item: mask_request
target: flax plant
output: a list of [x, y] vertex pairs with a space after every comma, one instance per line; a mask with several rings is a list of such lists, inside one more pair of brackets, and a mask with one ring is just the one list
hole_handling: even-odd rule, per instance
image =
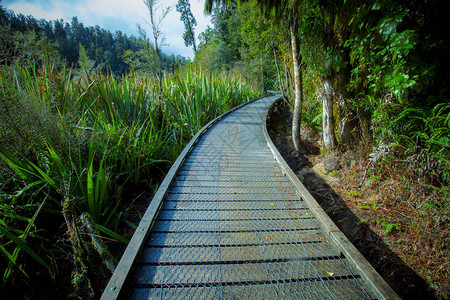
[[[86, 76], [72, 78], [72, 70], [57, 70], [54, 64], [47, 62], [40, 67], [14, 65], [3, 69], [0, 73], [0, 84], [7, 111], [0, 114], [1, 120], [8, 129], [0, 135], [2, 142], [0, 153], [2, 168], [0, 176], [0, 233], [3, 237], [0, 246], [0, 254], [7, 263], [0, 270], [3, 274], [2, 287], [6, 286], [7, 281], [16, 270], [24, 276], [28, 276], [20, 253], [25, 253], [46, 269], [54, 277], [48, 259], [43, 256], [41, 250], [33, 248], [32, 240], [40, 237], [31, 233], [31, 229], [42, 232], [42, 240], [51, 243], [53, 237], [47, 236], [50, 228], [40, 228], [36, 220], [45, 219], [50, 223], [66, 221], [68, 237], [83, 231], [79, 218], [83, 214], [90, 216], [95, 231], [102, 234], [102, 238], [128, 243], [124, 228], [129, 223], [127, 219], [134, 200], [148, 188], [147, 182], [153, 182], [164, 173], [196, 132], [209, 121], [236, 105], [258, 96], [248, 86], [233, 78], [225, 79], [190, 68], [167, 75], [162, 84], [157, 78], [133, 73], [118, 78], [111, 74], [98, 74], [86, 72]], [[82, 246], [80, 236], [77, 243], [72, 243], [74, 262], [80, 259], [78, 246]], [[11, 208], [20, 206], [32, 208], [16, 211]], [[65, 209], [69, 201], [71, 210]]]
[[189, 139], [208, 122], [226, 111], [241, 103], [257, 97], [258, 93], [250, 89], [248, 85], [244, 85], [237, 78], [229, 78], [225, 80], [212, 74], [209, 74], [193, 68], [189, 67], [184, 70], [177, 72], [172, 76], [165, 78], [163, 90], [169, 117], [173, 125], [184, 129]]

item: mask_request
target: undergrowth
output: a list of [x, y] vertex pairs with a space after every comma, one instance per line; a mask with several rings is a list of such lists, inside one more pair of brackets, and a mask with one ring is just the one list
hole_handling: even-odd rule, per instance
[[[396, 291], [406, 299], [446, 299], [450, 297], [450, 263], [449, 258], [450, 236], [450, 191], [446, 175], [450, 171], [445, 161], [449, 157], [444, 155], [448, 149], [444, 142], [441, 148], [427, 148], [432, 142], [425, 139], [408, 139], [410, 143], [400, 141], [388, 143], [379, 143], [380, 137], [373, 134], [371, 139], [361, 139], [355, 149], [341, 147], [335, 151], [311, 151], [315, 147], [307, 146], [304, 155], [296, 156], [290, 143], [290, 129], [289, 122], [282, 122], [290, 117], [287, 112], [281, 111], [277, 124], [270, 124], [272, 138], [294, 171], [312, 167], [325, 178], [327, 182], [316, 181], [302, 175], [305, 185], [327, 213], [358, 249]], [[402, 136], [412, 136], [423, 130], [428, 130], [428, 134], [447, 131], [448, 124], [436, 129], [420, 126], [403, 128]], [[448, 112], [435, 109], [422, 116], [428, 120], [420, 124], [430, 124], [431, 120], [448, 118]], [[327, 174], [321, 163], [329, 156], [335, 157], [337, 168]], [[316, 144], [319, 139], [318, 135], [309, 136], [302, 127], [302, 137], [304, 145]], [[385, 136], [385, 142], [392, 137], [392, 130], [390, 135]], [[394, 122], [390, 119], [383, 122]], [[443, 134], [442, 141], [446, 141]]]
[[[426, 150], [420, 150], [421, 155], [415, 155], [401, 156], [393, 150], [389, 151], [375, 163], [368, 154], [372, 151], [359, 149], [358, 154], [360, 161], [347, 175], [347, 167], [339, 171], [341, 182], [348, 182], [338, 187], [341, 194], [348, 190], [348, 195], [358, 192], [359, 196], [347, 201], [355, 213], [374, 229], [389, 247], [394, 252], [412, 269], [427, 282], [430, 288], [434, 290], [436, 297], [446, 299], [450, 296], [450, 263], [449, 259], [450, 239], [450, 190], [446, 182], [446, 165], [430, 164], [430, 160], [437, 161], [435, 156], [425, 156]], [[352, 151], [341, 154], [343, 163]]]

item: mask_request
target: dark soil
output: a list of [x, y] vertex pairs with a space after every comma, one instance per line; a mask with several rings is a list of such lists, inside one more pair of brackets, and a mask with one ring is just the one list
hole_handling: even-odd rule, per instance
[[[426, 281], [408, 266], [400, 257], [405, 257], [405, 253], [399, 253], [397, 244], [399, 240], [395, 227], [389, 233], [384, 234], [385, 228], [378, 223], [379, 215], [388, 209], [366, 199], [362, 199], [362, 194], [371, 194], [362, 190], [359, 184], [365, 176], [361, 154], [355, 151], [350, 151], [331, 154], [326, 157], [321, 156], [319, 144], [320, 136], [312, 130], [307, 128], [302, 128], [302, 137], [303, 149], [299, 155], [295, 150], [291, 141], [291, 134], [290, 121], [292, 117], [290, 111], [282, 102], [278, 102], [269, 115], [268, 128], [272, 140], [287, 163], [334, 222], [398, 295], [403, 299], [435, 299], [434, 292], [428, 285]], [[339, 168], [327, 174], [323, 165], [324, 160], [333, 155], [338, 162]], [[377, 189], [376, 185], [367, 188]]]

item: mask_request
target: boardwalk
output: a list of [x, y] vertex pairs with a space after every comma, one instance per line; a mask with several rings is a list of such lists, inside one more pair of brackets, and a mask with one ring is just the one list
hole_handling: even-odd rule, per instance
[[102, 299], [168, 299], [172, 298], [217, 299], [357, 299], [397, 298], [394, 293], [333, 224], [277, 154], [268, 138], [265, 127], [265, 116], [269, 106], [280, 96], [272, 96], [255, 101], [229, 114], [194, 139], [181, 155], [169, 173], [143, 219], [103, 295]]

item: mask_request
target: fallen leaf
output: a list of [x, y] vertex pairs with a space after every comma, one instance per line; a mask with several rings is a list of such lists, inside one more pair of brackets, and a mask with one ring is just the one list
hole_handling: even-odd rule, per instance
[[269, 203], [273, 206], [275, 204], [273, 203]]
[[330, 276], [334, 276], [334, 273], [330, 272], [326, 272], [327, 275]]
[[265, 240], [266, 242], [268, 239], [268, 237], [266, 237]]
[[277, 233], [273, 232], [274, 235], [279, 235]]

